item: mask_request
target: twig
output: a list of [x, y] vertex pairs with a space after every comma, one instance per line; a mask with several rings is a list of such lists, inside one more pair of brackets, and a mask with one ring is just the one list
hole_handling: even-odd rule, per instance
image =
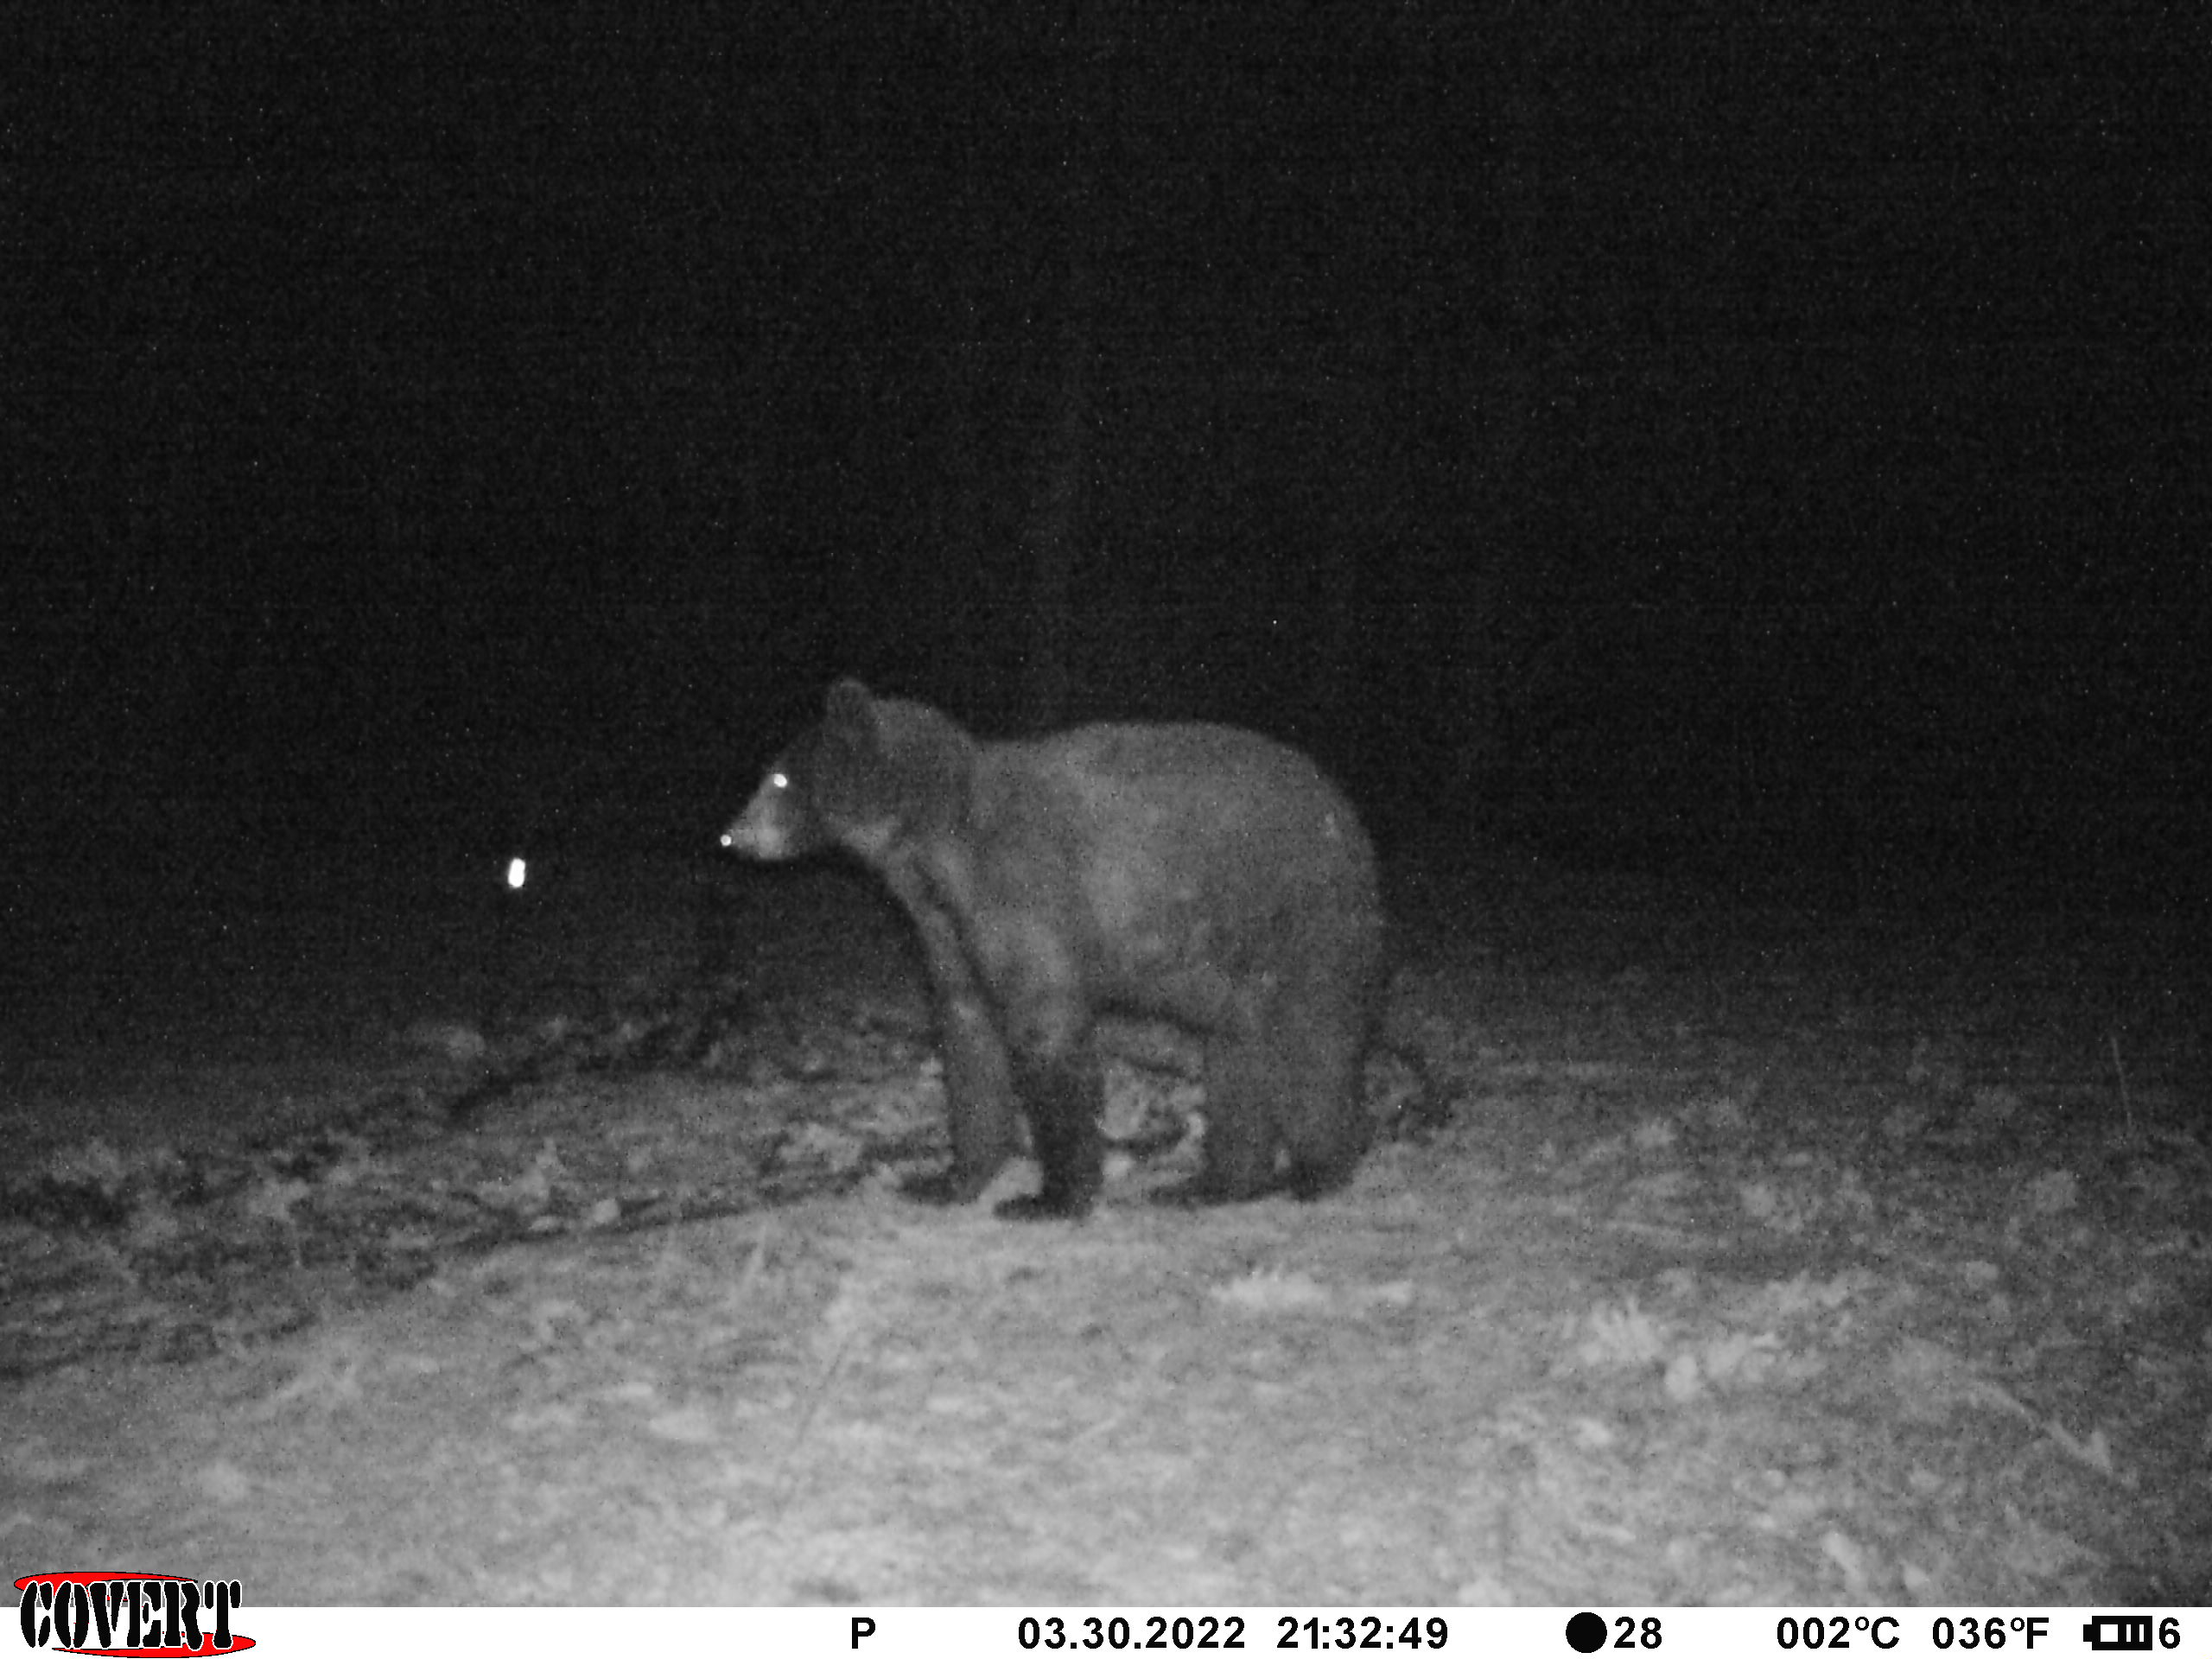
[[813, 1424], [838, 1376], [854, 1343], [854, 1332], [849, 1331], [835, 1351], [781, 1459], [769, 1506], [772, 1520], [779, 1522], [795, 1493], [798, 1459]]
[[2137, 1134], [2132, 1103], [2132, 1098], [2116, 1032], [2108, 1033], [2108, 1041], [2118, 1080], [2129, 1140], [2135, 1140]]

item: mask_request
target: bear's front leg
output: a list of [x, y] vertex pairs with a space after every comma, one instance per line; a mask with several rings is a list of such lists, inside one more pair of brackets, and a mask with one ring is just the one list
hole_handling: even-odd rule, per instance
[[1089, 1041], [1090, 1020], [1070, 965], [1055, 951], [1033, 952], [1020, 972], [1007, 977], [1002, 1004], [1001, 1027], [1014, 1059], [1016, 1089], [1029, 1125], [1032, 1149], [1042, 1169], [1041, 1189], [1033, 1196], [1010, 1199], [998, 1206], [998, 1214], [1017, 1219], [1080, 1217], [1089, 1211], [1103, 1184], [1103, 1144], [1099, 1121], [1103, 1105], [1103, 1073]]
[[937, 1176], [916, 1178], [904, 1184], [902, 1192], [922, 1201], [943, 1204], [964, 1203], [976, 1198], [1019, 1148], [1018, 1106], [1011, 1062], [987, 996], [971, 972], [950, 918], [925, 903], [911, 905], [936, 993], [938, 1042], [952, 1157], [950, 1169]]
[[1086, 1043], [1060, 1059], [1020, 1065], [1019, 1082], [1031, 1129], [1033, 1149], [1043, 1172], [1040, 1189], [1035, 1195], [1008, 1199], [998, 1205], [997, 1214], [1014, 1219], [1079, 1218], [1089, 1211], [1103, 1184], [1103, 1144], [1098, 1121], [1103, 1105], [1103, 1085], [1100, 1070]]
[[952, 1161], [943, 1174], [909, 1180], [901, 1190], [927, 1203], [958, 1204], [974, 1199], [1018, 1150], [1017, 1097], [1010, 1061], [987, 1008], [976, 998], [960, 997], [942, 999], [939, 1018], [939, 1044]]

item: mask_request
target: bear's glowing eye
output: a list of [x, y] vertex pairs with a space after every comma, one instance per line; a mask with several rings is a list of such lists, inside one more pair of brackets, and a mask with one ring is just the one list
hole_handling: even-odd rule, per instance
[[768, 779], [769, 786], [779, 791], [786, 790], [790, 787], [790, 779], [788, 774], [780, 771], [771, 772]]

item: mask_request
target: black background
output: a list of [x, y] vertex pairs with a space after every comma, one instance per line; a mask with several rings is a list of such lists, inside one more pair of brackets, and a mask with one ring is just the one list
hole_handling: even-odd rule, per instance
[[[0, 124], [6, 179], [4, 708], [18, 868], [133, 868], [181, 883], [314, 853], [372, 869], [432, 847], [548, 835], [701, 849], [836, 674], [939, 702], [986, 733], [1101, 715], [1225, 718], [1304, 744], [1348, 783], [1390, 849], [1516, 836], [1586, 864], [1690, 867], [1860, 903], [1929, 890], [2153, 909], [2201, 895], [2209, 694], [2207, 205], [2201, 27], [2184, 9], [1916, 4], [1689, 8], [1416, 1], [1356, 8], [543, 7], [44, 8], [10, 26], [19, 92]], [[1039, 525], [1065, 532], [1068, 619], [1055, 632], [1035, 609]]]

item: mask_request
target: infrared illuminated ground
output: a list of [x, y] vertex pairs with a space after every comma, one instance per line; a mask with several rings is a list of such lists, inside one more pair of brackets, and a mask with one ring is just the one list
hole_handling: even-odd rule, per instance
[[[1445, 1132], [1385, 1141], [1341, 1197], [1179, 1213], [1142, 1203], [1190, 1144], [1122, 1156], [1090, 1223], [1026, 1227], [913, 1205], [892, 1184], [942, 1150], [925, 1009], [896, 914], [836, 872], [752, 878], [665, 866], [572, 872], [558, 901], [509, 919], [455, 876], [403, 891], [79, 917], [40, 944], [55, 968], [7, 1067], [0, 1547], [18, 1572], [109, 1567], [239, 1577], [251, 1603], [1779, 1604], [2194, 1602], [2212, 1599], [2212, 1118], [2205, 1096], [2202, 963], [2155, 923], [1751, 909], [1659, 883], [1597, 882], [1500, 861], [1481, 880], [1400, 869], [1395, 907], [1411, 919], [1389, 1027], [1453, 1107]], [[1203, 1087], [1173, 1034], [1134, 1028], [1111, 1038], [1112, 1117], [1123, 1127], [1203, 1116]]]

